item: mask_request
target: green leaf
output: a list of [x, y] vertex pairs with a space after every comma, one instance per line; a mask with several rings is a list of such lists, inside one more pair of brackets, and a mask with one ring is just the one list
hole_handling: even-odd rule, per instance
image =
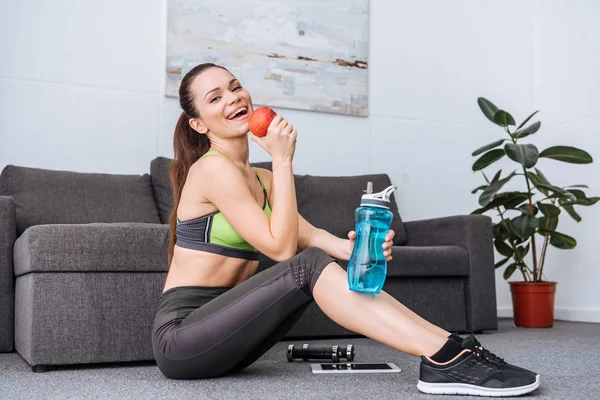
[[492, 180], [491, 183], [498, 181], [500, 179], [502, 170], [499, 170], [495, 175]]
[[568, 197], [563, 194], [559, 192], [554, 192], [552, 193], [547, 195], [547, 198], [543, 200], [559, 199], [558, 200], [561, 205], [564, 204], [575, 204], [575, 200], [572, 199], [572, 197]]
[[574, 201], [571, 201], [570, 204], [577, 205], [586, 206], [590, 206], [596, 204], [600, 199], [600, 197], [594, 197], [590, 198], [586, 198], [578, 199]]
[[524, 144], [526, 145], [519, 144], [507, 143], [504, 148], [507, 156], [514, 161], [518, 162], [526, 168], [532, 168], [537, 163], [539, 156], [538, 150], [536, 146], [531, 144]]
[[566, 205], [562, 205], [563, 209], [577, 222], [580, 222], [582, 219], [578, 213], [575, 210], [573, 206], [574, 205], [568, 205], [564, 204]]
[[577, 164], [586, 164], [594, 162], [591, 155], [584, 151], [574, 147], [566, 146], [555, 146], [546, 149], [539, 154], [540, 157], [551, 158], [560, 161]]
[[516, 175], [514, 171], [505, 178], [490, 184], [482, 193], [479, 198], [479, 204], [485, 207], [492, 199], [496, 194], [512, 177]]
[[539, 183], [535, 185], [536, 187], [545, 189], [550, 190], [554, 192], [559, 195], [553, 196], [554, 197], [563, 197], [568, 198], [574, 201], [576, 200], [576, 197], [572, 193], [561, 188], [557, 187], [553, 185], [548, 185], [540, 183]]
[[530, 248], [530, 244], [528, 242], [527, 246], [523, 247], [524, 246], [518, 246], [517, 249], [517, 256], [519, 260], [523, 260], [526, 256], [528, 253]]
[[540, 210], [545, 216], [550, 217], [554, 217], [558, 216], [561, 212], [559, 208], [551, 204], [539, 203], [538, 202], [538, 206]]
[[486, 117], [492, 122], [497, 123], [494, 119], [494, 116], [498, 109], [493, 103], [486, 99], [482, 97], [478, 97], [478, 104], [481, 110]]
[[515, 271], [517, 267], [517, 264], [515, 263], [511, 263], [505, 270], [503, 276], [505, 280], [508, 280]]
[[541, 122], [538, 121], [529, 126], [522, 130], [519, 130], [514, 134], [516, 138], [523, 138], [535, 133], [539, 130], [541, 126]]
[[586, 197], [585, 193], [581, 190], [577, 189], [569, 189], [566, 191], [568, 191], [574, 194], [577, 199], [586, 198]]
[[542, 184], [543, 183], [549, 185], [551, 184], [544, 175], [539, 169], [535, 168], [535, 170]]
[[543, 184], [542, 179], [532, 171], [526, 171], [527, 176], [529, 179], [538, 190], [547, 196], [548, 194], [548, 190], [538, 185]]
[[500, 254], [506, 257], [512, 257], [514, 253], [513, 249], [507, 244], [503, 241], [497, 239], [495, 240], [494, 241], [494, 245], [499, 254]]
[[512, 257], [508, 257], [503, 260], [502, 260], [495, 264], [495, 269], [499, 268], [500, 267], [508, 262], [511, 258]]
[[544, 229], [547, 230], [551, 230], [551, 231], [555, 230], [557, 226], [559, 221], [559, 216], [554, 216], [556, 217], [544, 217], [540, 218], [539, 227], [540, 230]]
[[585, 202], [590, 199], [588, 199], [583, 191], [578, 189], [567, 189], [567, 191], [571, 193], [575, 196], [576, 200], [573, 204], [577, 204], [577, 202], [581, 200], [584, 202]]
[[551, 245], [560, 249], [572, 249], [576, 247], [576, 242], [574, 238], [568, 238], [571, 240], [566, 240], [566, 239], [562, 237], [558, 237], [553, 235], [550, 240]]
[[525, 239], [530, 237], [535, 234], [537, 227], [538, 229], [539, 222], [538, 218], [527, 215], [521, 215], [511, 220], [512, 226], [515, 232], [520, 238]]
[[576, 189], [567, 189], [566, 191], [574, 196], [575, 196], [575, 200], [571, 199], [567, 200], [559, 199], [559, 203], [562, 205], [576, 205], [589, 206], [593, 205], [600, 200], [600, 197], [587, 198], [585, 194], [582, 190]]
[[514, 126], [515, 124], [514, 117], [513, 119], [512, 115], [507, 112], [503, 110], [498, 110], [494, 115], [494, 122], [495, 122], [500, 125], [505, 127], [508, 126]]
[[517, 131], [523, 127], [533, 116], [539, 112], [539, 110], [533, 113], [528, 117], [517, 127]]
[[482, 185], [472, 190], [471, 193], [474, 194], [480, 190], [484, 189], [488, 186], [486, 185]]
[[480, 154], [490, 149], [500, 146], [503, 142], [507, 140], [508, 139], [502, 139], [494, 142], [481, 147], [473, 152], [471, 156], [475, 156]]
[[572, 185], [565, 187], [568, 188], [590, 188], [586, 185], [582, 184], [577, 184], [579, 185]]
[[[504, 225], [504, 222], [500, 221], [500, 222], [494, 225], [493, 226], [493, 235], [495, 239], [501, 240], [503, 241], [510, 238], [510, 233]], [[509, 220], [505, 220], [509, 227], [510, 229], [510, 222]]]
[[558, 248], [563, 249], [571, 249], [576, 247], [577, 243], [575, 239], [567, 235], [554, 231], [540, 228], [539, 231], [545, 234], [549, 234], [551, 238], [550, 240], [550, 244]]
[[[523, 214], [530, 215], [529, 204], [529, 203], [525, 204], [521, 205], [523, 206], [518, 207], [518, 210], [522, 212]], [[533, 216], [537, 215], [538, 209], [534, 204], [533, 209]]]
[[506, 201], [503, 205], [506, 209], [517, 209], [523, 202], [524, 201], [529, 199], [529, 197], [528, 193], [513, 192], [515, 193], [519, 193], [513, 196]]
[[501, 193], [496, 195], [485, 207], [476, 210], [471, 214], [481, 214], [489, 210], [494, 209], [499, 206], [503, 206], [508, 209], [511, 209], [518, 205], [528, 198], [528, 194], [519, 192], [507, 192], [505, 193]]
[[593, 205], [599, 201], [600, 199], [600, 197], [591, 197], [593, 198], [580, 199], [576, 200], [574, 204], [585, 206], [589, 206]]
[[496, 149], [483, 154], [473, 165], [471, 170], [475, 171], [481, 170], [500, 159], [505, 155], [504, 149]]

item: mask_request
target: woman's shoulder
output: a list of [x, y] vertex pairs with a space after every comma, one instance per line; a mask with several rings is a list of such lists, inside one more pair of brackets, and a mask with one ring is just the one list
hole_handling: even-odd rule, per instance
[[209, 156], [200, 158], [192, 164], [188, 172], [188, 178], [207, 176], [223, 173], [228, 174], [235, 173], [237, 170], [232, 162], [227, 157], [216, 155], [211, 155]]
[[204, 194], [214, 189], [219, 190], [222, 184], [236, 182], [241, 179], [241, 174], [232, 162], [225, 157], [213, 156], [202, 158], [196, 161], [191, 165], [186, 177], [186, 185], [196, 193], [200, 194]]

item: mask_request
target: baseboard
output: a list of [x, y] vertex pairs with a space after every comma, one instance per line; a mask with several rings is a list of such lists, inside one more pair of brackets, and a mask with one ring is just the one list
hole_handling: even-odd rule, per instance
[[513, 316], [513, 312], [512, 307], [508, 307], [504, 306], [506, 307], [498, 307], [497, 312], [499, 318], [512, 318]]
[[[580, 308], [560, 307], [556, 307], [554, 313], [555, 320], [586, 322], [600, 323], [600, 308]], [[498, 317], [505, 318], [512, 318], [513, 314], [512, 307], [498, 307]]]

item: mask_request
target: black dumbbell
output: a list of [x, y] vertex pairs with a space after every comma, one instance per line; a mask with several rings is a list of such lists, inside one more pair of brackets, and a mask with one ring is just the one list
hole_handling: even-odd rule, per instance
[[337, 345], [322, 347], [315, 346], [310, 348], [308, 344], [303, 344], [302, 348], [297, 348], [293, 345], [289, 345], [287, 351], [287, 358], [290, 362], [296, 359], [301, 359], [305, 361], [309, 359], [318, 360], [330, 360], [333, 362], [337, 362], [344, 358], [348, 361], [353, 361], [355, 356], [355, 349], [353, 345], [349, 344], [344, 348]]

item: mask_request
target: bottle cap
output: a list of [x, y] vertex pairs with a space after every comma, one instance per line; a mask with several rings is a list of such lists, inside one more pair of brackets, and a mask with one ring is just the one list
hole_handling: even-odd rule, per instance
[[367, 182], [367, 189], [361, 199], [361, 206], [368, 206], [379, 207], [389, 209], [390, 197], [393, 192], [398, 189], [397, 186], [392, 185], [387, 188], [381, 192], [377, 193], [372, 193], [373, 189], [372, 182]]

